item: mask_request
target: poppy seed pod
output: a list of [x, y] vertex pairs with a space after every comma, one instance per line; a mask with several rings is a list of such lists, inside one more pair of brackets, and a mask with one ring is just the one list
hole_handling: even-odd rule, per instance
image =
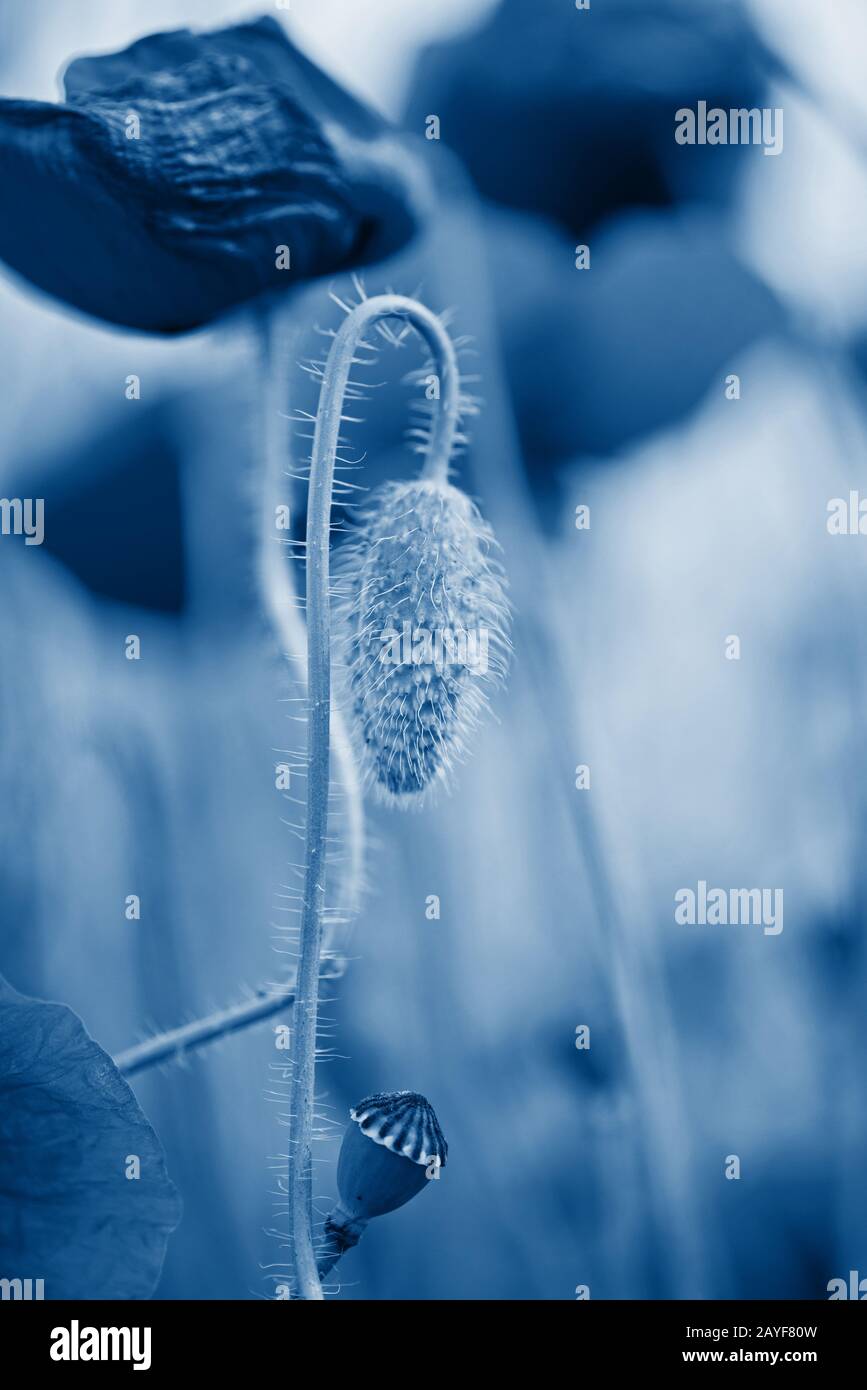
[[398, 1209], [424, 1188], [429, 1178], [438, 1177], [447, 1160], [448, 1147], [433, 1108], [423, 1095], [409, 1091], [371, 1095], [350, 1111], [352, 1121], [343, 1138], [337, 1170], [339, 1201], [326, 1220], [324, 1239], [317, 1259], [320, 1278], [329, 1271], [347, 1248], [356, 1245], [369, 1220]]
[[342, 548], [336, 567], [342, 581], [340, 607], [347, 672], [346, 701], [359, 757], [368, 782], [383, 802], [418, 806], [424, 793], [438, 783], [447, 783], [453, 763], [462, 757], [487, 700], [487, 689], [504, 678], [509, 654], [509, 611], [502, 568], [492, 553], [496, 545], [492, 531], [468, 496], [445, 480], [423, 478], [415, 482], [387, 484], [375, 494], [351, 541]]

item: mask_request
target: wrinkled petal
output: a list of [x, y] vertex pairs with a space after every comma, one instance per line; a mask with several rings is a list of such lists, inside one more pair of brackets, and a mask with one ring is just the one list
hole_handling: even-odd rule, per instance
[[[133, 1299], [150, 1297], [159, 1279], [168, 1237], [180, 1219], [180, 1201], [166, 1173], [162, 1149], [128, 1086], [107, 1054], [90, 1038], [77, 1016], [67, 1007], [23, 997], [0, 976], [0, 1276], [11, 1279], [44, 1279], [44, 1298]], [[134, 1155], [140, 1160], [140, 1178], [126, 1177], [129, 1158]]]
[[171, 70], [208, 58], [225, 59], [238, 70], [248, 72], [261, 86], [289, 86], [300, 104], [309, 111], [328, 111], [331, 117], [365, 138], [377, 137], [386, 128], [383, 121], [313, 64], [290, 42], [281, 26], [268, 15], [257, 21], [199, 35], [186, 29], [147, 36], [118, 53], [73, 59], [62, 75], [66, 100], [72, 104], [113, 95], [127, 97], [136, 92], [147, 94], [153, 81], [172, 83]]
[[[0, 101], [0, 176], [14, 193], [14, 213], [0, 226], [0, 257], [33, 284], [84, 311], [125, 326], [166, 332], [192, 328], [268, 290], [284, 290], [309, 278], [366, 263], [400, 249], [416, 228], [418, 179], [404, 150], [379, 120], [300, 55], [274, 20], [266, 19], [204, 36], [182, 31], [145, 38], [121, 53], [75, 60], [65, 72], [66, 105]], [[289, 247], [290, 269], [278, 266], [278, 247]], [[129, 116], [137, 118], [137, 138], [130, 138]]]

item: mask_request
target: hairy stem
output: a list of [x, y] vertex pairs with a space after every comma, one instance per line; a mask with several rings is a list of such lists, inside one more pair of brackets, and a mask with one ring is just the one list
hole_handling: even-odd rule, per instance
[[114, 1057], [115, 1064], [123, 1075], [130, 1076], [165, 1062], [182, 1060], [185, 1055], [221, 1038], [288, 1009], [295, 999], [290, 986], [286, 992], [264, 989], [258, 990], [252, 999], [220, 1010], [204, 1018], [162, 1033], [155, 1037], [125, 1050]]
[[334, 468], [339, 444], [344, 399], [358, 348], [366, 346], [363, 335], [380, 320], [397, 317], [408, 322], [427, 343], [440, 384], [441, 408], [433, 420], [424, 476], [445, 479], [458, 423], [460, 388], [454, 348], [440, 321], [427, 308], [403, 296], [384, 295], [365, 300], [351, 311], [336, 334], [326, 363], [315, 429], [309, 485], [306, 538], [308, 699], [307, 815], [300, 951], [294, 1020], [293, 1067], [289, 1105], [292, 1136], [287, 1173], [296, 1296], [310, 1301], [323, 1298], [314, 1249], [310, 1217], [310, 1181], [320, 958], [325, 887], [325, 853], [328, 819], [329, 759], [331, 698], [329, 575], [330, 530]]
[[[275, 529], [276, 507], [287, 500], [287, 462], [290, 456], [287, 425], [289, 398], [286, 364], [293, 356], [298, 334], [288, 332], [285, 315], [276, 307], [264, 309], [259, 323], [264, 390], [263, 415], [264, 432], [261, 543], [257, 557], [258, 585], [274, 633], [283, 655], [297, 667], [296, 678], [306, 680], [304, 665], [305, 633], [290, 575], [289, 563]], [[361, 784], [344, 721], [338, 710], [332, 713], [330, 739], [336, 772], [333, 784], [339, 786], [344, 820], [342, 835], [348, 856], [341, 883], [340, 898], [344, 920], [350, 920], [360, 907], [364, 874], [364, 821]], [[327, 944], [334, 957], [340, 957], [344, 945], [333, 931]]]

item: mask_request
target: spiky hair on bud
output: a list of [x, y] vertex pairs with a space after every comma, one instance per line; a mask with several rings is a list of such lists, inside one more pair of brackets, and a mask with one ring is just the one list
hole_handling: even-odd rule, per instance
[[338, 631], [344, 658], [344, 697], [351, 731], [365, 779], [381, 802], [408, 807], [420, 806], [431, 789], [451, 783], [453, 766], [465, 756], [491, 689], [504, 679], [510, 653], [509, 612], [504, 571], [495, 554], [497, 545], [491, 529], [469, 497], [443, 478], [387, 483], [372, 494], [368, 506], [336, 557]]

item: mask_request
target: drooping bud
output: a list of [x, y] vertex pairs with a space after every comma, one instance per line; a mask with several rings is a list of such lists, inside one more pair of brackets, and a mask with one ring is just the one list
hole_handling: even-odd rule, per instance
[[343, 587], [339, 600], [348, 675], [347, 703], [359, 756], [368, 780], [383, 801], [417, 805], [424, 793], [437, 783], [448, 782], [452, 765], [463, 756], [487, 699], [488, 689], [504, 677], [509, 655], [509, 611], [503, 569], [493, 553], [497, 542], [472, 500], [446, 481], [422, 479], [385, 485], [373, 497], [353, 539], [342, 547], [336, 569]]
[[318, 1264], [320, 1278], [332, 1268], [344, 1251], [357, 1243], [369, 1220], [398, 1209], [424, 1188], [429, 1178], [438, 1177], [447, 1160], [448, 1147], [432, 1106], [423, 1095], [409, 1091], [375, 1094], [362, 1101], [350, 1111], [352, 1121], [343, 1138], [337, 1172], [339, 1200], [327, 1219]]

